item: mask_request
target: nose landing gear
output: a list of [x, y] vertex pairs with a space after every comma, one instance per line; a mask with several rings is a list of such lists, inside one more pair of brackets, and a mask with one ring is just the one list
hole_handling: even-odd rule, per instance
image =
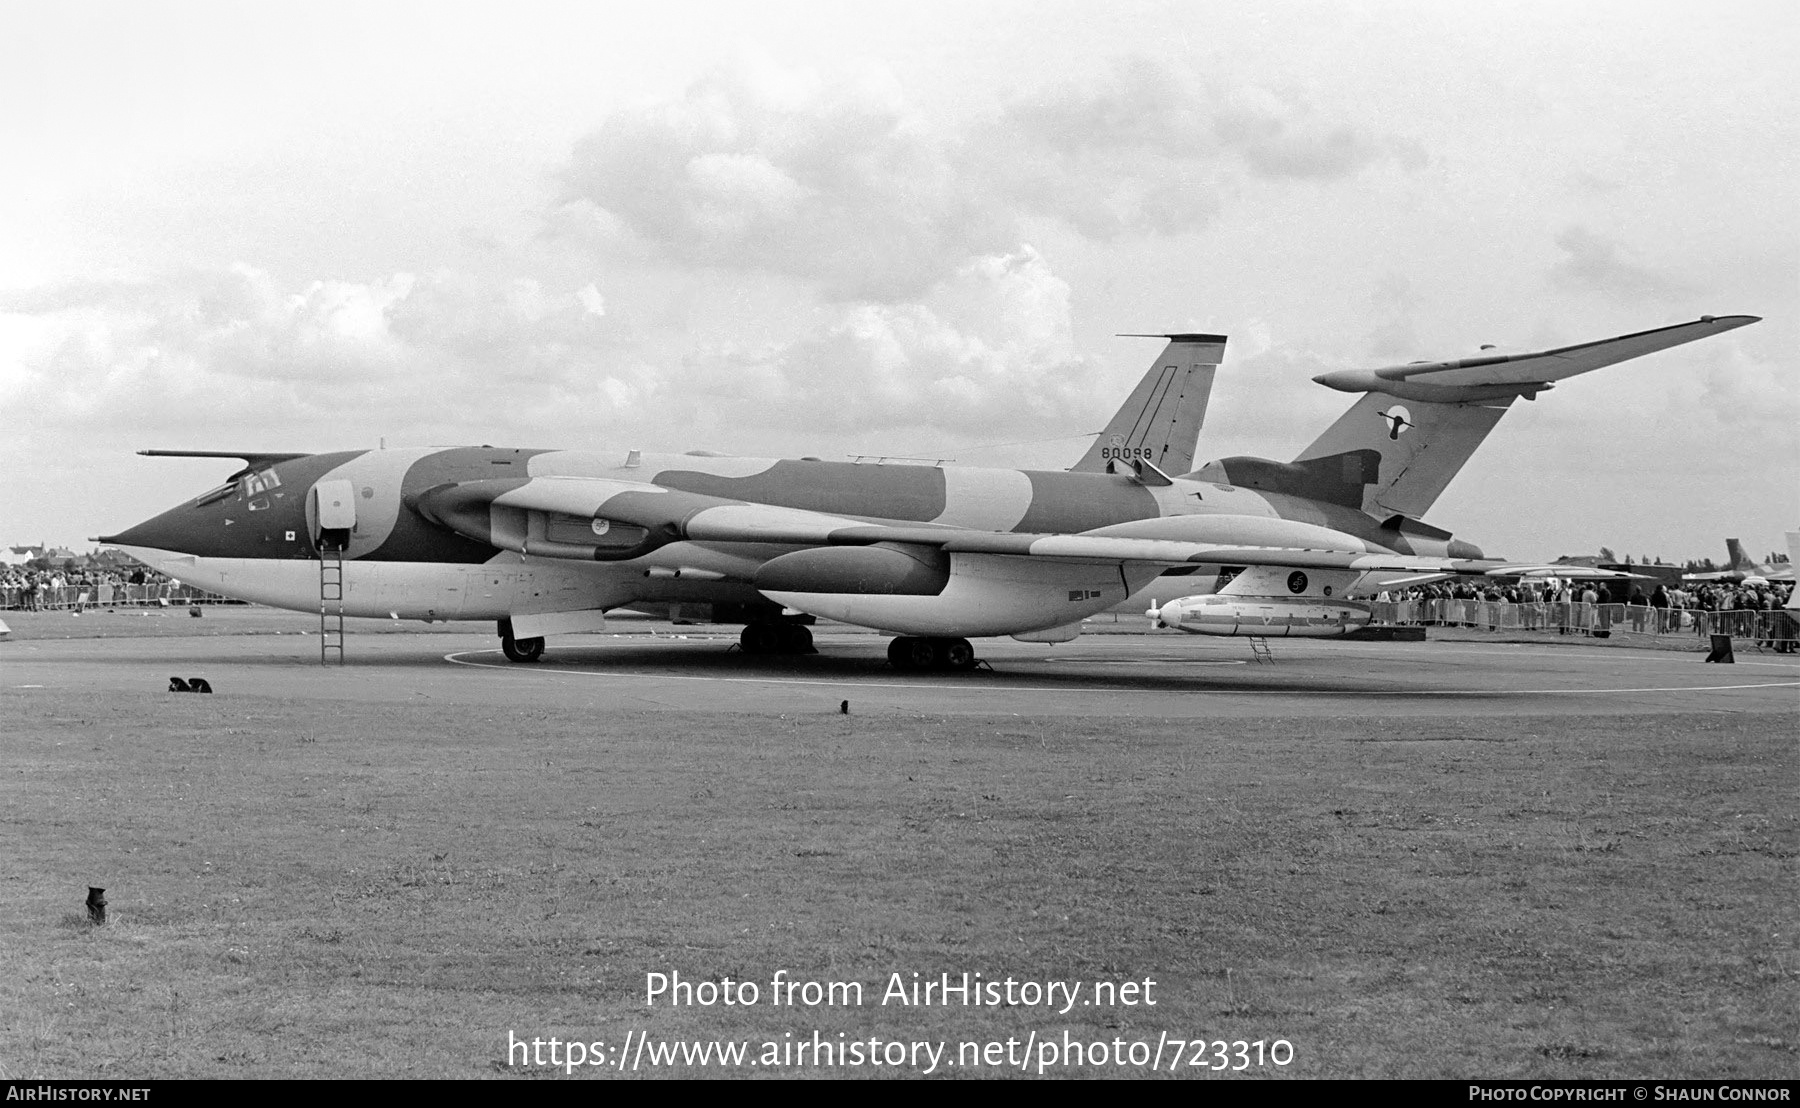
[[544, 652], [545, 642], [542, 637], [515, 640], [510, 619], [503, 619], [498, 622], [502, 651], [509, 660], [518, 663], [537, 662]]
[[888, 659], [895, 668], [904, 671], [972, 671], [979, 661], [972, 646], [965, 638], [928, 638], [902, 636], [891, 641], [888, 648]]

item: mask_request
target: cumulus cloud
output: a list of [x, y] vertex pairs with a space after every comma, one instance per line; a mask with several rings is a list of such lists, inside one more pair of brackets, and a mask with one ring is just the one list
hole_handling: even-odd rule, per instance
[[825, 431], [926, 428], [981, 435], [1068, 426], [1094, 416], [1093, 367], [1076, 352], [1070, 325], [1069, 288], [1028, 245], [1015, 253], [974, 258], [932, 289], [921, 302], [899, 305], [865, 303], [840, 308], [825, 326], [792, 341], [751, 348], [726, 343], [697, 352], [688, 362], [696, 392], [755, 401], [769, 418], [791, 428]]
[[1800, 444], [1800, 377], [1790, 368], [1751, 356], [1738, 340], [1724, 345], [1722, 354], [1709, 361], [1700, 377], [1697, 406], [1724, 430], [1738, 432], [1770, 432], [1789, 446], [1784, 456], [1791, 460]]
[[[987, 441], [1089, 431], [1118, 403], [1109, 376], [1075, 349], [1070, 289], [1024, 233], [1049, 221], [1092, 239], [1183, 234], [1202, 226], [1242, 181], [1322, 181], [1402, 158], [1394, 141], [1318, 111], [1297, 95], [1209, 88], [1152, 60], [1125, 60], [1095, 79], [1053, 85], [951, 128], [927, 122], [882, 70], [828, 77], [747, 55], [709, 72], [678, 96], [614, 112], [573, 148], [545, 234], [649, 275], [616, 296], [586, 277], [480, 276], [452, 270], [286, 284], [251, 266], [146, 279], [94, 281], [0, 295], [0, 406], [37, 441], [133, 433], [165, 443], [219, 443], [250, 426], [292, 448], [362, 443], [401, 427], [410, 441], [508, 441], [572, 446], [595, 432], [628, 432], [650, 447], [702, 433], [727, 435], [729, 448], [790, 451], [796, 430], [842, 435], [901, 430]], [[684, 304], [713, 295], [696, 273], [723, 271], [716, 295], [728, 302], [758, 279], [757, 339], [693, 337]]]
[[402, 427], [409, 441], [452, 442], [482, 439], [557, 446], [577, 445], [595, 434], [625, 434], [644, 446], [689, 444], [694, 434], [728, 434], [731, 448], [787, 452], [808, 436], [925, 429], [967, 439], [1083, 432], [1117, 401], [1072, 338], [1071, 289], [1031, 247], [969, 259], [912, 303], [861, 302], [822, 307], [795, 334], [762, 343], [712, 342], [681, 352], [657, 342], [646, 348], [622, 341], [596, 284], [560, 290], [530, 278], [493, 281], [461, 273], [399, 274], [366, 282], [318, 281], [290, 291], [251, 266], [172, 279], [43, 290], [5, 305], [32, 333], [0, 376], [0, 406], [39, 441], [107, 440], [128, 432], [164, 445], [237, 443], [242, 426], [294, 448], [360, 444]]
[[1632, 259], [1628, 251], [1615, 241], [1581, 226], [1571, 226], [1557, 236], [1554, 243], [1567, 255], [1551, 268], [1552, 280], [1562, 286], [1633, 300], [1645, 298], [1671, 300], [1689, 295], [1695, 290], [1688, 284]]
[[1055, 219], [1091, 239], [1107, 241], [1124, 234], [1182, 234], [1201, 227], [1216, 214], [1221, 175], [1227, 168], [1213, 132], [1213, 109], [1203, 94], [1158, 64], [1147, 60], [1122, 61], [1096, 83], [1054, 85], [1020, 98], [1002, 108], [996, 118], [976, 124], [969, 145], [971, 171], [989, 182], [985, 192], [1010, 206], [1010, 215]]
[[1345, 122], [1323, 117], [1306, 98], [1294, 93], [1280, 94], [1264, 89], [1247, 89], [1236, 93], [1214, 118], [1213, 127], [1221, 142], [1241, 159], [1254, 176], [1271, 179], [1326, 180], [1349, 176], [1378, 162], [1390, 159], [1408, 168], [1422, 167], [1426, 157], [1416, 143], [1367, 131]]
[[918, 295], [974, 257], [1013, 250], [1025, 219], [1053, 220], [1097, 241], [1128, 234], [1182, 235], [1206, 224], [1235, 180], [1322, 181], [1347, 177], [1385, 160], [1413, 167], [1421, 158], [1409, 144], [1322, 113], [1296, 93], [1206, 87], [1150, 59], [1124, 59], [1096, 80], [1049, 86], [953, 129], [933, 129], [912, 110], [886, 73], [874, 72], [832, 79], [746, 55], [711, 72], [676, 98], [616, 112], [578, 143], [563, 176], [567, 192], [550, 221], [552, 232], [604, 249], [640, 246], [680, 264], [778, 273], [814, 284], [830, 299], [894, 302]]
[[24, 430], [48, 435], [136, 433], [214, 438], [229, 424], [284, 429], [308, 441], [356, 439], [405, 412], [408, 422], [443, 428], [488, 420], [504, 426], [527, 423], [532, 416], [588, 402], [606, 411], [637, 386], [593, 372], [595, 358], [611, 341], [594, 309], [599, 290], [555, 291], [527, 278], [492, 285], [465, 276], [397, 274], [369, 282], [317, 281], [290, 292], [255, 267], [240, 267], [155, 281], [95, 283], [40, 290], [0, 302], [13, 319], [14, 351], [0, 377], [0, 404]]
[[837, 80], [782, 69], [755, 55], [745, 55], [701, 78], [679, 98], [615, 113], [577, 143], [563, 177], [576, 214], [561, 221], [587, 222], [590, 236], [623, 231], [683, 265], [775, 272], [818, 282], [833, 296], [846, 299], [889, 299], [917, 292], [972, 254], [1007, 246], [1010, 232], [955, 169], [946, 146], [915, 119], [890, 80], [878, 73]]
[[1576, 192], [1592, 196], [1607, 196], [1618, 193], [1625, 186], [1617, 179], [1607, 175], [1584, 170], [1571, 173], [1568, 178], [1569, 186]]

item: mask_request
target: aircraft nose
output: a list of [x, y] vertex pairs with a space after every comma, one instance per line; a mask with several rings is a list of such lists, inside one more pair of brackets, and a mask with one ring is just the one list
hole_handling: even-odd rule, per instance
[[215, 528], [206, 526], [203, 510], [190, 503], [161, 513], [118, 534], [100, 536], [96, 541], [112, 545], [138, 547], [200, 555], [209, 554], [207, 537]]

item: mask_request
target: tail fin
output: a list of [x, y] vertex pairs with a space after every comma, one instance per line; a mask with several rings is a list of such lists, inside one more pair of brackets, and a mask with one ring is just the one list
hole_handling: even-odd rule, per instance
[[1372, 514], [1418, 518], [1427, 511], [1517, 398], [1533, 399], [1562, 379], [1756, 322], [1755, 316], [1704, 317], [1698, 321], [1539, 352], [1508, 355], [1493, 354], [1453, 361], [1421, 362], [1372, 370], [1342, 370], [1314, 377], [1315, 382], [1364, 396], [1295, 460], [1318, 467], [1344, 456], [1344, 473], [1352, 472], [1351, 455], [1361, 456], [1366, 473], [1369, 450], [1379, 454], [1379, 464], [1362, 490], [1360, 508]]
[[[1342, 456], [1344, 473], [1362, 472], [1361, 502], [1349, 504], [1375, 515], [1422, 517], [1503, 416], [1510, 401], [1450, 404], [1419, 402], [1403, 403], [1391, 394], [1372, 392], [1362, 398], [1296, 459], [1296, 464], [1325, 463]], [[1346, 502], [1357, 495], [1346, 490]]]
[[1126, 337], [1166, 337], [1170, 341], [1105, 429], [1071, 470], [1078, 472], [1102, 472], [1112, 470], [1114, 462], [1147, 461], [1170, 475], [1190, 472], [1214, 378], [1227, 340], [1224, 335], [1174, 334], [1164, 336], [1130, 336]]
[[1739, 540], [1735, 538], [1727, 538], [1726, 543], [1729, 557], [1726, 565], [1726, 569], [1734, 569], [1747, 568], [1753, 565], [1751, 561], [1744, 553]]

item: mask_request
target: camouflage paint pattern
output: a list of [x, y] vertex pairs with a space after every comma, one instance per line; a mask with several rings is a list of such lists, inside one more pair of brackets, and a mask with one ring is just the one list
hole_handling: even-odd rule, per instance
[[[694, 601], [741, 605], [808, 602], [802, 587], [842, 589], [825, 607], [910, 612], [870, 626], [950, 626], [956, 611], [920, 616], [920, 604], [957, 595], [978, 626], [997, 628], [1063, 582], [1072, 606], [1028, 617], [1039, 627], [1060, 626], [1175, 567], [1228, 564], [1336, 571], [1505, 571], [1475, 548], [1417, 520], [1516, 396], [1534, 396], [1554, 380], [1755, 321], [1737, 315], [1546, 352], [1323, 374], [1321, 383], [1365, 395], [1294, 463], [1231, 457], [1181, 477], [1090, 452], [1085, 471], [1026, 471], [663, 454], [470, 447], [291, 455], [246, 454], [247, 467], [228, 484], [103, 541], [140, 550], [222, 592], [298, 608], [316, 605], [314, 486], [327, 481], [357, 507], [345, 555], [347, 597], [357, 613], [462, 618]], [[1178, 336], [1109, 428], [1166, 461], [1193, 456], [1184, 442], [1197, 432], [1219, 336]], [[765, 565], [811, 547], [825, 551], [785, 561], [761, 591], [756, 580]], [[830, 554], [847, 547], [888, 553]]]

